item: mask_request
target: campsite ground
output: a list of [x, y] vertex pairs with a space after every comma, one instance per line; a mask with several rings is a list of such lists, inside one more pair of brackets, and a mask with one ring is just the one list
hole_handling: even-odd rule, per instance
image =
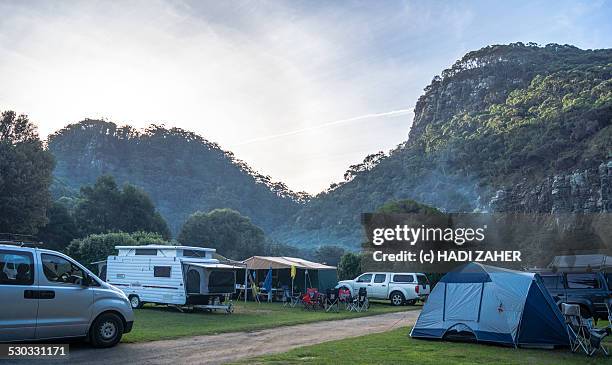
[[360, 313], [341, 310], [337, 313], [321, 311], [305, 311], [301, 307], [297, 308], [284, 307], [279, 303], [267, 303], [239, 302], [235, 304], [235, 310], [233, 314], [195, 312], [191, 313], [181, 313], [172, 308], [147, 306], [143, 309], [135, 310], [135, 321], [133, 331], [123, 337], [122, 342], [132, 343], [201, 335], [243, 331], [251, 331], [275, 327], [293, 325], [314, 322], [353, 318], [416, 309], [420, 309], [420, 306], [393, 307], [386, 302], [382, 303], [373, 303], [369, 311]]
[[[456, 364], [487, 364], [508, 365], [536, 364], [540, 365], [579, 364], [612, 364], [612, 357], [604, 358], [600, 353], [597, 357], [589, 358], [582, 354], [573, 354], [567, 349], [552, 350], [518, 349], [488, 345], [419, 340], [411, 339], [408, 335], [410, 328], [404, 327], [387, 332], [358, 337], [326, 342], [310, 346], [302, 347], [283, 353], [247, 359], [242, 363], [255, 364], [301, 364], [305, 362], [312, 364], [390, 364], [397, 363], [433, 365]], [[607, 340], [607, 347], [612, 349], [612, 340]]]

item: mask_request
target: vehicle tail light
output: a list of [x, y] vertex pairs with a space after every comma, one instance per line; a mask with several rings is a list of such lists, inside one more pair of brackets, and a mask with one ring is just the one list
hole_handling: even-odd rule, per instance
[[415, 288], [416, 295], [417, 294], [419, 293], [419, 285], [416, 285]]

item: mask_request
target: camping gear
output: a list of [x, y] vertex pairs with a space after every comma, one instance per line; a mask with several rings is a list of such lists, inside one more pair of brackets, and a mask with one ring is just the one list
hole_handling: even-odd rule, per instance
[[609, 351], [603, 346], [602, 341], [608, 334], [608, 328], [595, 328], [592, 318], [586, 319], [581, 316], [580, 310], [580, 306], [576, 304], [561, 303], [562, 311], [567, 327], [567, 331], [571, 350], [574, 352], [581, 350], [589, 356], [593, 356], [597, 351], [601, 351], [607, 356]]
[[359, 289], [358, 294], [353, 298], [348, 308], [349, 311], [361, 312], [366, 311], [369, 309], [369, 302], [367, 296], [367, 289], [363, 287], [362, 287], [360, 288]]
[[569, 344], [564, 318], [537, 274], [510, 270], [476, 263], [468, 263], [444, 275], [432, 291], [410, 335], [414, 338], [437, 339], [455, 339], [465, 341], [485, 342], [513, 346], [545, 347], [568, 346]]
[[[292, 286], [292, 292], [296, 292], [300, 289], [304, 294], [307, 287], [316, 287], [323, 292], [328, 288], [334, 288], [338, 282], [337, 277], [337, 271], [336, 267], [325, 265], [299, 258], [289, 257], [254, 256], [242, 261], [247, 265], [247, 269], [251, 272], [256, 272], [258, 281], [263, 281], [270, 267], [273, 269], [274, 279], [274, 284], [279, 287], [283, 285]], [[292, 270], [296, 271], [292, 276]]]
[[307, 292], [304, 295], [302, 299], [304, 305], [304, 309], [307, 310], [309, 309], [314, 310], [318, 309], [320, 305], [320, 295], [317, 288], [307, 288]]
[[338, 291], [338, 298], [340, 303], [344, 303], [346, 309], [348, 310], [350, 305], [351, 305], [352, 299], [350, 290], [347, 288], [339, 288]]
[[266, 292], [267, 296], [267, 300], [268, 302], [272, 302], [272, 268], [269, 268], [269, 269], [263, 284], [262, 289]]
[[338, 289], [327, 289], [326, 295], [325, 298], [325, 308], [326, 312], [329, 312], [333, 310], [338, 313], [340, 305], [339, 304]]

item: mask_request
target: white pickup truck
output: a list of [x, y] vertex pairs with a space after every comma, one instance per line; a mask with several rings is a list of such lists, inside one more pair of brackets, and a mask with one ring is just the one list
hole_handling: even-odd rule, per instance
[[347, 287], [351, 292], [351, 295], [356, 295], [361, 287], [365, 287], [369, 298], [378, 299], [386, 299], [390, 300], [392, 305], [397, 306], [405, 304], [414, 305], [418, 299], [425, 300], [430, 292], [430, 287], [429, 282], [425, 274], [419, 273], [401, 273], [379, 272], [369, 272], [361, 275], [353, 280], [345, 280], [338, 282], [337, 288]]

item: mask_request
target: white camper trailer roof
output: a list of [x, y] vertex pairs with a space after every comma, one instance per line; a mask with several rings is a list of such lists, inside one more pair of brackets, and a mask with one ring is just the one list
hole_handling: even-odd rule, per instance
[[161, 245], [151, 244], [149, 245], [144, 245], [122, 246], [115, 246], [115, 249], [119, 250], [120, 249], [141, 249], [145, 248], [152, 249], [158, 249], [171, 250], [175, 249], [184, 250], [189, 250], [209, 252], [216, 252], [216, 249], [212, 248], [195, 247], [191, 246], [171, 245]]

